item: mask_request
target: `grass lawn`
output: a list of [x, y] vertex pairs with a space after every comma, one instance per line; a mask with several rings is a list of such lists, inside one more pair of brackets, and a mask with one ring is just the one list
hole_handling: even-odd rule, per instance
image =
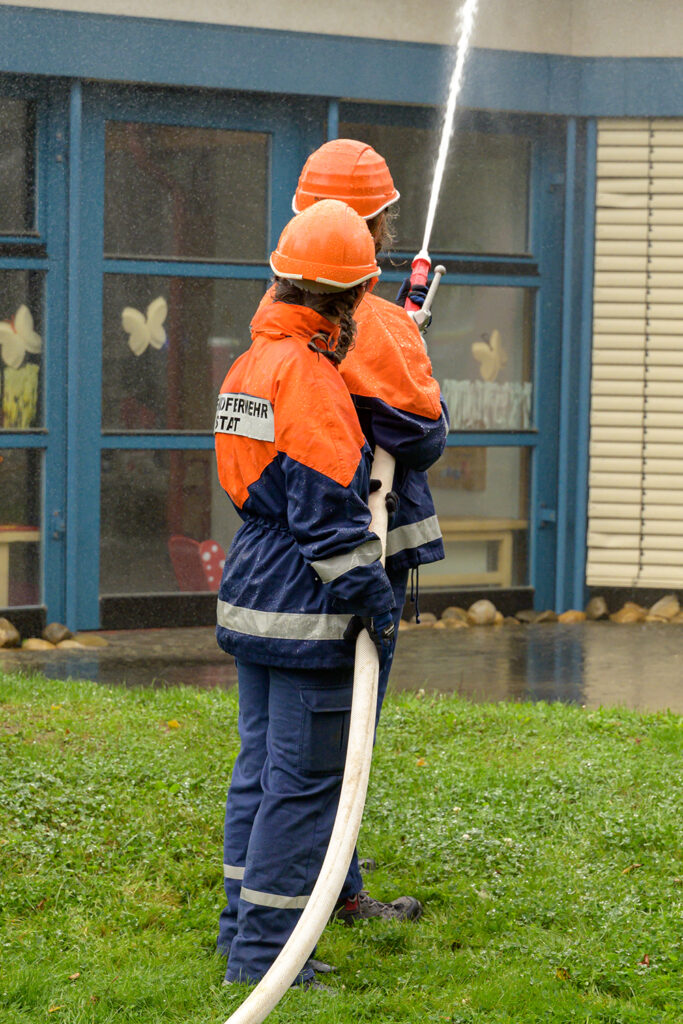
[[[410, 892], [425, 902], [425, 916], [417, 926], [373, 922], [360, 927], [328, 926], [317, 954], [340, 968], [331, 982], [339, 994], [290, 992], [272, 1015], [272, 1021], [540, 1024], [578, 1022], [682, 1024], [683, 1018], [683, 719], [673, 715], [528, 704], [473, 705], [459, 699], [401, 695], [388, 700], [381, 725], [360, 849], [380, 863], [368, 886], [380, 899]], [[0, 1021], [4, 1024], [222, 1023], [247, 992], [221, 989], [224, 966], [214, 951], [216, 921], [222, 898], [222, 816], [226, 783], [237, 746], [235, 694], [192, 689], [129, 690], [0, 674]]]

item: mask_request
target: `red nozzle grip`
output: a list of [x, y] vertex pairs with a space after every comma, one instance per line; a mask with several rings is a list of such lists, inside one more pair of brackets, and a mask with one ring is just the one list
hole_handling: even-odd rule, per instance
[[[418, 285], [426, 285], [428, 280], [429, 273], [431, 266], [431, 261], [418, 255], [412, 262], [411, 282], [411, 286]], [[404, 308], [408, 311], [414, 311], [421, 308], [407, 297]]]

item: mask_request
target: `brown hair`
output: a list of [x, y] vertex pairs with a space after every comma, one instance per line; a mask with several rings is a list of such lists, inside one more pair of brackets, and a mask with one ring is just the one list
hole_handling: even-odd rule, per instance
[[[321, 293], [314, 293], [301, 288], [289, 280], [276, 278], [275, 282], [274, 301], [305, 306], [314, 310], [324, 317], [340, 324], [339, 336], [334, 347], [326, 352], [336, 363], [340, 363], [355, 342], [356, 326], [352, 313], [360, 294], [364, 289], [364, 284], [346, 290]], [[316, 338], [322, 339], [323, 335], [317, 335]]]
[[391, 249], [395, 242], [396, 232], [396, 222], [398, 215], [398, 210], [396, 204], [394, 204], [368, 220], [366, 222], [375, 243], [376, 255], [383, 251], [387, 252]]

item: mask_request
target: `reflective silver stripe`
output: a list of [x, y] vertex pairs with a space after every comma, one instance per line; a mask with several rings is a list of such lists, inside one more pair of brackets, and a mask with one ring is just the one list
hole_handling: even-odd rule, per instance
[[224, 864], [223, 869], [224, 877], [236, 880], [241, 880], [244, 876], [245, 868], [226, 864]]
[[262, 892], [242, 887], [240, 893], [240, 899], [253, 904], [260, 906], [282, 909], [303, 909], [306, 905], [310, 898], [310, 895], [288, 897], [277, 894]]
[[372, 538], [350, 551], [322, 560], [311, 562], [311, 566], [315, 571], [323, 583], [329, 583], [355, 568], [361, 566], [365, 566], [381, 559], [381, 543], [378, 538]]
[[437, 516], [435, 515], [424, 520], [398, 527], [389, 532], [387, 538], [387, 557], [409, 548], [416, 548], [426, 543], [440, 539], [442, 537]]
[[265, 611], [236, 606], [220, 600], [217, 605], [217, 620], [219, 625], [234, 632], [273, 639], [300, 640], [340, 640], [352, 616], [345, 614], [305, 614]]

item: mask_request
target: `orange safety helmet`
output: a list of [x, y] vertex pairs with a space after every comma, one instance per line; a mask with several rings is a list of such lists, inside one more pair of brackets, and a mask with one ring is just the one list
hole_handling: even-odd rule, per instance
[[301, 281], [305, 290], [322, 291], [346, 290], [380, 275], [380, 270], [376, 262], [374, 241], [361, 217], [345, 203], [337, 200], [324, 200], [310, 206], [287, 224], [270, 259], [270, 265], [276, 276], [294, 281]]
[[356, 140], [348, 139], [336, 139], [327, 142], [310, 155], [302, 170], [292, 204], [295, 213], [300, 213], [321, 199], [335, 199], [344, 201], [366, 220], [371, 219], [399, 199], [400, 195], [394, 184], [386, 162], [371, 146]]

